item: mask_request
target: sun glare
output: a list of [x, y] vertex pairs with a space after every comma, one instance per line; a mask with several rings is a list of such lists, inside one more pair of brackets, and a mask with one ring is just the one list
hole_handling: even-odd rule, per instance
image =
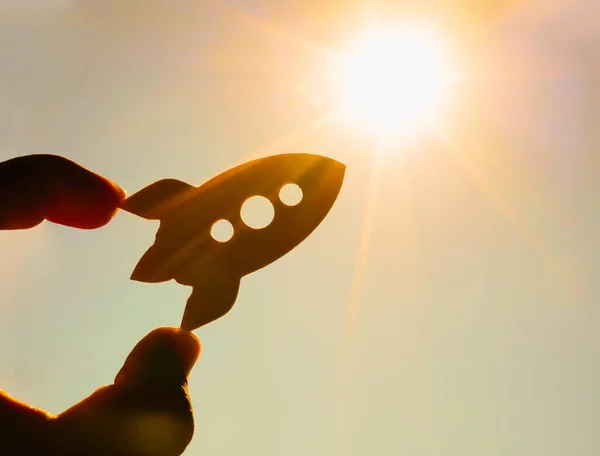
[[448, 52], [439, 36], [433, 30], [426, 28], [406, 28], [393, 31], [378, 30], [367, 34], [360, 39], [357, 45], [346, 54], [337, 70], [336, 85], [342, 115], [350, 117], [361, 126], [367, 126], [381, 133], [391, 134], [411, 130], [433, 127], [437, 124], [452, 95], [452, 90], [458, 75]]

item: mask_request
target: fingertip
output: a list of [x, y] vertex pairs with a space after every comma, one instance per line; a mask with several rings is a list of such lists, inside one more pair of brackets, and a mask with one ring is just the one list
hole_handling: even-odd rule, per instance
[[109, 223], [116, 215], [120, 211], [120, 206], [127, 196], [126, 191], [115, 183], [98, 175], [98, 177], [106, 181], [106, 188], [104, 196], [100, 196], [98, 201], [89, 205], [90, 210], [85, 217], [81, 217], [80, 225], [74, 227], [82, 229], [94, 229], [102, 227]]
[[81, 175], [77, 178], [65, 179], [59, 187], [53, 202], [48, 211], [46, 216], [49, 221], [68, 226], [81, 229], [95, 229], [104, 226], [110, 222], [119, 211], [119, 207], [127, 196], [126, 191], [114, 182], [104, 177], [80, 167]]
[[156, 382], [167, 381], [185, 381], [189, 376], [201, 353], [201, 344], [198, 338], [191, 332], [184, 329], [171, 327], [161, 327], [152, 331], [136, 344], [126, 360], [124, 365], [115, 379], [115, 383], [127, 380], [140, 380]]
[[146, 338], [155, 339], [157, 343], [165, 343], [172, 344], [182, 356], [182, 358], [186, 365], [186, 374], [188, 376], [201, 354], [202, 348], [199, 338], [192, 332], [182, 328], [174, 327], [162, 327], [154, 330], [146, 336]]
[[116, 214], [120, 205], [126, 197], [126, 192], [114, 182], [89, 170], [66, 158], [56, 155], [41, 154], [19, 157], [0, 163], [0, 229], [23, 229], [35, 226], [45, 219], [55, 223], [82, 229], [94, 229], [106, 225]]

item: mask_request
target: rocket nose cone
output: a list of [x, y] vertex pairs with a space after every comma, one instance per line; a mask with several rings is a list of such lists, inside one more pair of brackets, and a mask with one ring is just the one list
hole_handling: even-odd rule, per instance
[[344, 163], [332, 158], [328, 158], [330, 157], [326, 158], [329, 160], [331, 166], [332, 166], [338, 170], [343, 172], [346, 168], [346, 166]]
[[[306, 178], [304, 181], [305, 185], [317, 182], [320, 182], [320, 191], [324, 191], [324, 195], [330, 193], [337, 195], [337, 194], [341, 188], [346, 169], [346, 165], [339, 161], [329, 157], [320, 157], [311, 171], [312, 172], [307, 173]], [[332, 200], [330, 204], [334, 204]]]
[[331, 160], [330, 165], [331, 171], [335, 178], [339, 180], [344, 178], [345, 173], [346, 169], [346, 165], [343, 163], [339, 161], [334, 159], [329, 159]]

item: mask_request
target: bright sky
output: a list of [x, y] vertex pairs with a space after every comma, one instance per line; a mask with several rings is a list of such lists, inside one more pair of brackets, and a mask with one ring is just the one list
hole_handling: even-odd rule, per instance
[[[278, 262], [244, 279], [236, 306], [226, 317], [197, 332], [205, 348], [190, 382], [198, 429], [186, 455], [271, 455], [552, 456], [600, 454], [600, 395], [600, 311], [598, 211], [600, 126], [600, 17], [595, 0], [563, 2], [507, 2], [492, 10], [471, 11], [459, 0], [440, 1], [420, 10], [397, 2], [381, 2], [386, 22], [415, 17], [438, 28], [467, 76], [447, 108], [442, 129], [386, 139], [329, 116], [338, 107], [331, 86], [331, 64], [373, 16], [360, 2], [312, 1], [273, 2], [253, 0], [221, 2], [166, 2], [23, 1], [0, 3], [0, 160], [23, 154], [45, 152], [62, 154], [120, 183], [130, 194], [160, 178], [171, 177], [197, 184], [252, 157], [298, 151], [328, 155], [347, 163], [346, 181], [336, 205], [324, 223], [300, 247]], [[127, 280], [134, 266], [153, 239], [157, 225], [123, 212], [102, 231], [79, 232], [47, 224], [28, 232], [0, 233], [0, 386], [19, 398], [56, 414], [113, 379], [133, 344], [157, 326], [179, 324], [189, 290], [174, 283], [150, 285]]]

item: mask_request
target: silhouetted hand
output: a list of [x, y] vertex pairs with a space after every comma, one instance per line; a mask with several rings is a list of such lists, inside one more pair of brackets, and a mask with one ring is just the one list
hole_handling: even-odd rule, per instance
[[[193, 333], [177, 328], [160, 328], [151, 332], [135, 346], [117, 375], [113, 384], [99, 389], [90, 396], [59, 415], [54, 416], [15, 400], [0, 390], [0, 456], [163, 456], [180, 455], [190, 442], [194, 431], [193, 413], [187, 390], [187, 379], [200, 353], [200, 342]], [[95, 229], [111, 221], [126, 193], [115, 184], [62, 157], [47, 155], [31, 155], [0, 163], [0, 229], [22, 229], [34, 227], [45, 220], [81, 229]]]

